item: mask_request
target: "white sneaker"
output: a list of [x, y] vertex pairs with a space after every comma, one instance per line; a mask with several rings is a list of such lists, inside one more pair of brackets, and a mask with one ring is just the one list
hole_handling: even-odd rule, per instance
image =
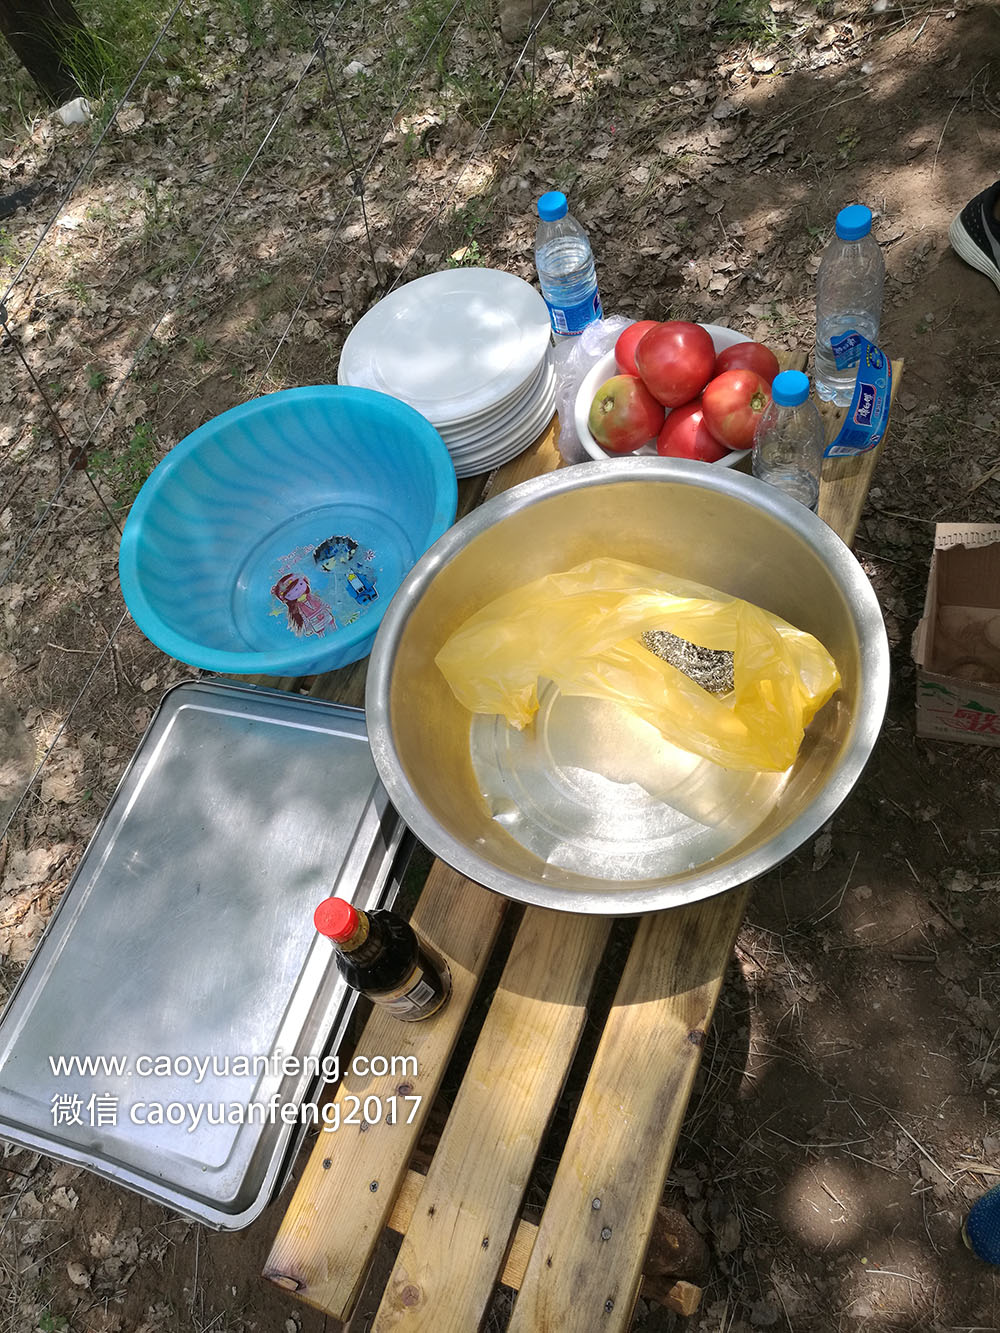
[[993, 217], [993, 207], [1000, 191], [1000, 180], [971, 200], [951, 223], [948, 234], [951, 246], [961, 259], [980, 272], [990, 277], [1000, 290], [1000, 223]]

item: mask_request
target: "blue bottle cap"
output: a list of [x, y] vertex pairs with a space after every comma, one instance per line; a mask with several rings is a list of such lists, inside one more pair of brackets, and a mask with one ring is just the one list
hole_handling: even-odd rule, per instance
[[566, 196], [560, 191], [549, 191], [541, 196], [537, 202], [537, 211], [540, 218], [546, 221], [552, 221], [560, 219], [568, 213], [568, 206]]
[[871, 209], [862, 205], [853, 205], [844, 208], [837, 214], [835, 228], [837, 237], [846, 240], [858, 240], [869, 234], [871, 229], [872, 217]]
[[808, 377], [802, 372], [797, 370], [786, 370], [775, 377], [771, 387], [771, 394], [773, 402], [780, 406], [796, 406], [806, 401], [809, 396], [810, 386]]

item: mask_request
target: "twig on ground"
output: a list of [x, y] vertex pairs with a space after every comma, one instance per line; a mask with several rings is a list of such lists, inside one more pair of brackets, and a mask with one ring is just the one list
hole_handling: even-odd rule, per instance
[[822, 916], [814, 919], [811, 924], [815, 926], [819, 924], [839, 909], [849, 886], [851, 878], [859, 857], [860, 853], [856, 852], [849, 871], [843, 885], [836, 905]]
[[893, 1270], [863, 1266], [863, 1272], [873, 1275], [879, 1275], [900, 1278], [911, 1282], [923, 1288], [926, 1285], [918, 1278]]
[[886, 1109], [889, 1116], [902, 1132], [914, 1145], [918, 1150], [952, 1186], [956, 1183], [953, 1177], [946, 1171], [940, 1165], [925, 1147], [916, 1138], [892, 1113]]

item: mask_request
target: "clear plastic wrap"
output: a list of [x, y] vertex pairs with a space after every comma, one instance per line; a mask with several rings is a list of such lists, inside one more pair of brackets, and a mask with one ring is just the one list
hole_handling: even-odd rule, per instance
[[588, 371], [605, 355], [613, 349], [620, 334], [635, 321], [630, 318], [616, 315], [590, 323], [579, 336], [563, 340], [556, 345], [553, 352], [556, 374], [556, 409], [559, 421], [558, 449], [566, 462], [575, 463], [590, 459], [577, 435], [574, 421], [576, 397], [580, 386]]

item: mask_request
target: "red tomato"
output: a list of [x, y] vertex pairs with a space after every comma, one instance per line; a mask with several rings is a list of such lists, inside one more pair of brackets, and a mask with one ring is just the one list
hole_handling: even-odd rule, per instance
[[779, 363], [774, 353], [764, 344], [757, 342], [742, 342], [725, 349], [717, 356], [713, 378], [728, 370], [737, 369], [748, 369], [757, 373], [770, 385], [779, 371]]
[[665, 321], [646, 333], [636, 347], [636, 363], [643, 382], [657, 400], [668, 407], [676, 407], [696, 397], [711, 377], [715, 366], [715, 352], [711, 337], [701, 326], [683, 321]]
[[726, 370], [706, 386], [702, 395], [705, 425], [719, 442], [731, 449], [746, 449], [751, 447], [757, 423], [770, 402], [770, 386], [758, 373], [746, 369]]
[[697, 459], [711, 463], [727, 456], [730, 451], [713, 437], [704, 424], [701, 399], [697, 398], [676, 408], [667, 413], [664, 425], [657, 439], [657, 452], [660, 456]]
[[592, 435], [606, 449], [616, 454], [630, 453], [657, 435], [664, 421], [664, 409], [653, 397], [637, 376], [620, 375], [611, 378], [601, 385], [593, 401], [588, 418], [588, 425]]
[[647, 332], [656, 327], [658, 321], [648, 320], [643, 320], [632, 324], [622, 332], [615, 344], [615, 357], [617, 366], [620, 372], [636, 376], [638, 372], [635, 359], [635, 350], [638, 343]]

